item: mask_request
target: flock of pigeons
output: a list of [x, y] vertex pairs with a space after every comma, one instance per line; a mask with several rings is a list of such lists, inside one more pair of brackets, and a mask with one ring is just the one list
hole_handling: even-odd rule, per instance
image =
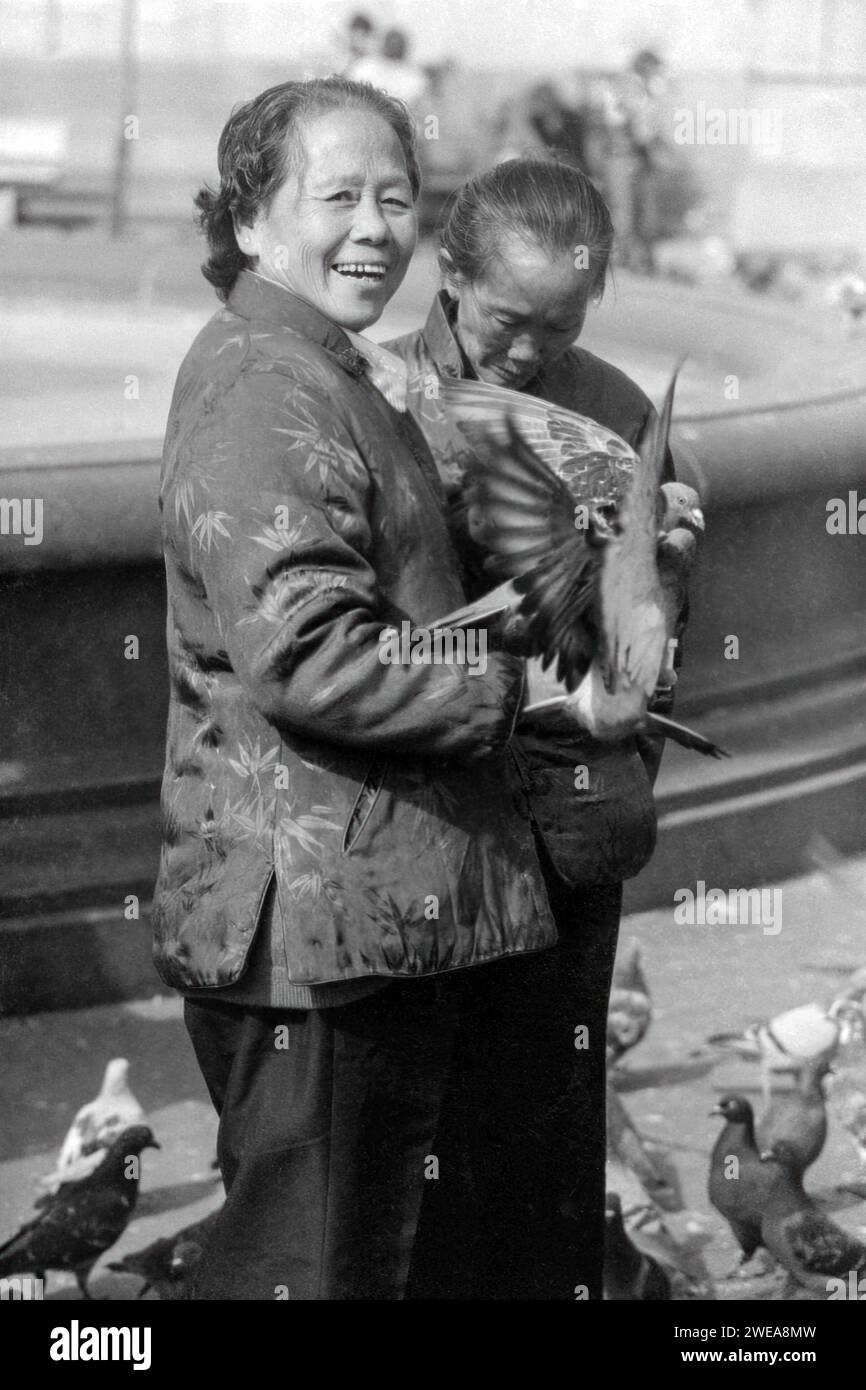
[[[142, 1151], [146, 1148], [160, 1148], [128, 1083], [129, 1063], [118, 1057], [108, 1063], [99, 1095], [79, 1109], [63, 1142], [54, 1171], [40, 1181], [44, 1190], [35, 1202], [36, 1215], [0, 1247], [0, 1279], [27, 1272], [45, 1280], [46, 1270], [73, 1271], [83, 1298], [90, 1299], [87, 1282], [95, 1263], [120, 1239], [132, 1217], [137, 1204]], [[213, 1214], [108, 1266], [113, 1271], [139, 1276], [143, 1280], [138, 1297], [154, 1286], [162, 1300], [186, 1297], [187, 1282], [200, 1257], [203, 1242]]]
[[[720, 1056], [731, 1053], [760, 1063], [766, 1104], [758, 1120], [744, 1094], [726, 1093], [711, 1113], [725, 1120], [710, 1157], [708, 1200], [727, 1222], [742, 1252], [740, 1268], [755, 1257], [776, 1262], [786, 1274], [782, 1297], [828, 1296], [829, 1280], [866, 1275], [866, 1246], [835, 1223], [804, 1187], [804, 1175], [823, 1150], [828, 1130], [828, 1109], [852, 1139], [861, 1168], [866, 1166], [866, 967], [826, 1005], [806, 1003], [737, 1034], [715, 1034], [707, 1042]], [[160, 1147], [128, 1082], [129, 1062], [119, 1057], [108, 1063], [99, 1095], [78, 1111], [61, 1147], [54, 1170], [42, 1180], [34, 1216], [0, 1247], [0, 1278], [28, 1272], [44, 1279], [47, 1270], [73, 1271], [83, 1297], [90, 1298], [87, 1282], [95, 1263], [119, 1240], [136, 1210], [142, 1150]], [[683, 1248], [658, 1221], [651, 1232], [645, 1219], [655, 1172], [614, 1088], [608, 1089], [609, 1186], [606, 1207], [605, 1297], [610, 1300], [663, 1300], [683, 1296], [683, 1276], [695, 1275]], [[184, 1298], [215, 1213], [108, 1265], [108, 1269], [141, 1278], [139, 1297], [153, 1287], [162, 1299]], [[608, 1018], [607, 1055], [612, 1068], [643, 1039], [651, 1023], [652, 1005], [638, 943], [633, 940], [618, 957]]]
[[[828, 1112], [852, 1140], [861, 1169], [866, 1165], [866, 967], [853, 973], [846, 986], [826, 1005], [808, 1002], [737, 1034], [715, 1034], [707, 1040], [710, 1048], [759, 1062], [765, 1104], [758, 1120], [747, 1096], [729, 1091], [710, 1112], [725, 1120], [710, 1156], [708, 1200], [728, 1224], [742, 1252], [737, 1274], [755, 1257], [763, 1273], [778, 1266], [784, 1277], [780, 1298], [829, 1297], [835, 1281], [866, 1275], [866, 1245], [836, 1224], [804, 1186], [804, 1174], [821, 1154], [828, 1134]], [[659, 1241], [658, 1229], [648, 1234], [644, 1219], [648, 1204], [643, 1191], [630, 1191], [625, 1215], [622, 1194], [609, 1190], [606, 1207], [605, 1299], [625, 1301], [667, 1300], [679, 1296], [686, 1267], [681, 1250]], [[653, 1012], [637, 941], [633, 941], [618, 960], [608, 1021], [607, 1060], [614, 1065], [645, 1036]], [[616, 1092], [608, 1092], [615, 1122], [609, 1125], [609, 1178], [637, 1173], [645, 1190], [652, 1190], [653, 1162], [643, 1153]]]

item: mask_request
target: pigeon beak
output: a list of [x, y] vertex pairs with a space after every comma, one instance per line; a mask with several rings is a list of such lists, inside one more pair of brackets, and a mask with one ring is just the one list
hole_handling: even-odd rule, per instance
[[149, 1140], [146, 1146], [155, 1148], [156, 1149], [161, 1149], [162, 1147], [160, 1143], [154, 1138]]
[[710, 1117], [715, 1116], [723, 1116], [724, 1112], [720, 1106], [714, 1106], [708, 1114]]
[[698, 507], [694, 507], [690, 511], [689, 515], [696, 528], [700, 531], [705, 531], [705, 519], [702, 509]]

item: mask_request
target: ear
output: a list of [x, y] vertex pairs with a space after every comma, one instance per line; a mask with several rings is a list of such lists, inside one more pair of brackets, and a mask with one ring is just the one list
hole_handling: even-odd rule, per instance
[[261, 239], [257, 224], [242, 224], [233, 218], [233, 226], [239, 249], [248, 256], [255, 258], [261, 254]]

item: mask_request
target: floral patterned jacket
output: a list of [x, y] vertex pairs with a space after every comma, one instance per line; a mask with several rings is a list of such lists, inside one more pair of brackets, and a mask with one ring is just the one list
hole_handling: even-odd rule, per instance
[[[616, 883], [637, 873], [649, 859], [655, 846], [656, 818], [652, 787], [661, 757], [661, 744], [633, 738], [614, 744], [574, 736], [574, 731], [564, 727], [515, 737], [510, 747], [512, 784], [524, 795], [526, 808], [543, 839], [554, 866], [569, 884], [584, 887]], [[437, 375], [464, 376], [469, 368], [452, 328], [450, 301], [443, 291], [434, 300], [425, 327], [385, 344], [406, 362], [409, 372], [409, 404], [431, 447], [450, 501], [459, 502], [465, 461], [454, 456], [451, 430], [445, 425], [435, 386]], [[529, 393], [599, 421], [634, 446], [654, 409], [650, 400], [624, 373], [582, 348], [573, 347], [522, 389]], [[454, 537], [463, 561], [464, 583], [473, 599], [490, 587], [490, 578], [481, 573], [472, 543], [457, 530]], [[652, 707], [664, 713], [671, 703], [660, 699]], [[674, 477], [673, 460], [667, 455], [667, 476]]]
[[444, 497], [433, 460], [410, 414], [396, 412], [367, 378], [367, 363], [335, 325], [283, 288], [245, 270], [223, 308], [200, 332], [179, 372], [167, 427], [160, 498], [168, 597], [167, 637], [171, 686], [163, 796], [163, 846], [153, 912], [156, 965], [164, 981], [180, 989], [227, 986], [241, 975], [268, 887], [275, 875], [284, 932], [286, 978], [295, 984], [437, 972], [554, 944], [556, 937], [528, 825], [507, 795], [506, 752], [522, 693], [522, 663], [502, 653], [490, 653], [484, 675], [457, 664], [383, 664], [380, 635], [387, 625], [430, 623], [466, 601], [444, 518]]

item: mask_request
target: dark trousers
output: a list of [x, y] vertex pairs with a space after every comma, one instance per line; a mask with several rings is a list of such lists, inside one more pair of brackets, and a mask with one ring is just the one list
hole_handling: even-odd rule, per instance
[[607, 1009], [621, 907], [621, 886], [579, 892], [567, 889], [542, 854], [549, 897], [563, 942], [557, 948], [518, 960], [502, 961], [465, 974], [452, 1065], [434, 1148], [439, 1161], [439, 1179], [427, 1182], [407, 1294], [410, 1299], [555, 1300], [601, 1298], [606, 1144], [605, 1121], [605, 1042]]
[[621, 888], [570, 891], [546, 864], [549, 895], [564, 941], [551, 950], [421, 980], [395, 981], [379, 993], [340, 1007], [305, 1011], [259, 1009], [213, 1000], [186, 1000], [184, 1017], [220, 1120], [218, 1151], [228, 1197], [202, 1259], [192, 1297], [200, 1299], [564, 1299], [600, 1297], [605, 1149], [604, 1084], [605, 1020], [621, 902]]

